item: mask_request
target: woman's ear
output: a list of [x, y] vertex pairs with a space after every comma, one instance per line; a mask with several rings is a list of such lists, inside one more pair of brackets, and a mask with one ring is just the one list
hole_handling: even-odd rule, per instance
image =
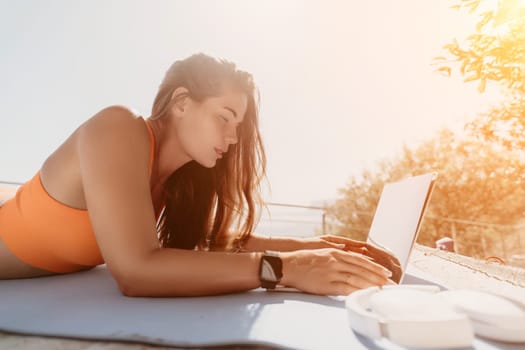
[[184, 112], [189, 101], [189, 92], [186, 88], [182, 87], [177, 87], [173, 92], [171, 96], [172, 104], [174, 110], [180, 113], [184, 113]]

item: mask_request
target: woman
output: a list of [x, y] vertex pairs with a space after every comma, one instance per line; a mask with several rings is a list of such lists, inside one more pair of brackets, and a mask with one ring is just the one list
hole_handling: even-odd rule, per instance
[[[105, 263], [124, 296], [188, 296], [226, 293], [282, 284], [310, 293], [339, 295], [348, 294], [356, 289], [388, 283], [391, 271], [374, 261], [379, 261], [388, 266], [397, 274], [394, 258], [384, 252], [348, 239], [329, 236], [308, 239], [270, 238], [252, 235], [257, 219], [256, 210], [261, 203], [257, 191], [265, 170], [265, 156], [258, 128], [258, 107], [255, 97], [256, 91], [250, 74], [237, 69], [233, 63], [201, 54], [173, 63], [167, 72], [154, 101], [151, 116], [145, 120], [124, 106], [108, 106], [86, 121], [47, 159], [34, 177], [19, 188], [13, 198], [5, 198], [0, 211], [0, 278], [25, 278], [80, 271]], [[265, 253], [266, 249], [280, 253]]]

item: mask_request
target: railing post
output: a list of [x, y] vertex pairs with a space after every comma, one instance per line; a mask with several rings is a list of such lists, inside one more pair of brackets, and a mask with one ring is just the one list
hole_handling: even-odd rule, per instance
[[507, 252], [505, 244], [505, 239], [504, 234], [501, 230], [500, 232], [500, 235], [502, 251], [503, 255], [502, 253], [504, 259], [507, 260]]

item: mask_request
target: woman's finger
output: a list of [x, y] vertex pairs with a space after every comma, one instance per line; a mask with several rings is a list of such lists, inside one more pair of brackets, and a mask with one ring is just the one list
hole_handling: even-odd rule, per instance
[[337, 281], [339, 282], [331, 282], [329, 286], [330, 291], [326, 294], [337, 296], [348, 295], [355, 291], [359, 289], [360, 288], [354, 288], [356, 287], [350, 285], [345, 282], [341, 282]]
[[344, 250], [346, 247], [347, 246], [343, 243], [338, 243], [326, 242], [327, 247], [339, 249]]
[[345, 245], [341, 249], [358, 253], [363, 254], [369, 256], [366, 242], [352, 240], [348, 238], [336, 236], [322, 236], [321, 238], [328, 242], [332, 242], [338, 244]]
[[348, 247], [353, 246], [361, 246], [365, 244], [366, 243], [357, 241], [344, 237], [340, 236], [329, 235], [328, 235], [321, 236], [321, 240], [322, 239], [329, 242], [340, 244], [344, 244]]
[[365, 253], [369, 256], [372, 257], [374, 261], [382, 265], [392, 271], [393, 275], [392, 277], [394, 281], [399, 281], [401, 274], [401, 268], [399, 260], [391, 253], [387, 251], [380, 248], [375, 247], [371, 245], [368, 245], [369, 249], [368, 248], [369, 253]]
[[385, 277], [391, 277], [392, 273], [391, 271], [379, 264], [370, 260], [365, 256], [360, 254], [347, 252], [343, 251], [335, 251], [336, 256], [348, 264], [353, 265], [360, 266], [366, 269], [375, 274]]
[[374, 286], [381, 286], [385, 284], [386, 284], [386, 280], [382, 283], [374, 283], [370, 281], [362, 276], [358, 274], [353, 274], [349, 273], [351, 274], [346, 274], [345, 279], [345, 283], [353, 287], [360, 289], [362, 289]]
[[371, 273], [361, 268], [355, 267], [353, 269], [349, 269], [344, 272], [339, 272], [336, 280], [343, 282], [348, 283], [352, 282], [354, 286], [361, 288], [366, 288], [372, 286], [382, 286], [388, 283], [388, 278]]
[[370, 244], [366, 244], [366, 250], [368, 251], [370, 256], [375, 257], [379, 259], [396, 259], [394, 255], [390, 252], [386, 250], [375, 246]]

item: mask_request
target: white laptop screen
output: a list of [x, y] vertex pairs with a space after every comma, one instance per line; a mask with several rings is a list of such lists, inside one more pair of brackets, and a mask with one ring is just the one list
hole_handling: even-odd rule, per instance
[[424, 213], [430, 198], [435, 181], [436, 173], [431, 173], [422, 175], [411, 177], [398, 182], [389, 183], [385, 184], [376, 209], [369, 233], [367, 242], [374, 244], [393, 253], [399, 260], [404, 274], [413, 245], [416, 240]]

